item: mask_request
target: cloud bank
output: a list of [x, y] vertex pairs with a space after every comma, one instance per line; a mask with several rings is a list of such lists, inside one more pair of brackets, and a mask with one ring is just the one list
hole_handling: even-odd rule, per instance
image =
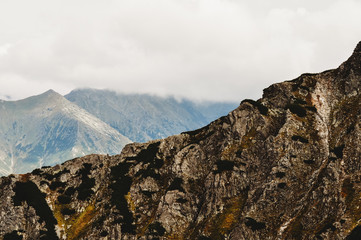
[[120, 92], [157, 94], [162, 96], [171, 95], [199, 100], [216, 100], [237, 101], [247, 98], [261, 98], [262, 89], [273, 83], [292, 79], [305, 72], [317, 72], [336, 67], [350, 55], [357, 42], [361, 40], [361, 2], [354, 0], [322, 0], [318, 1], [278, 0], [273, 1], [249, 0], [238, 1], [234, 0], [111, 0], [106, 2], [93, 0], [56, 0], [52, 1], [40, 0], [27, 1], [23, 0], [3, 0], [0, 9], [0, 98], [18, 99], [43, 92], [50, 88], [64, 94], [75, 88], [87, 87], [116, 90]]

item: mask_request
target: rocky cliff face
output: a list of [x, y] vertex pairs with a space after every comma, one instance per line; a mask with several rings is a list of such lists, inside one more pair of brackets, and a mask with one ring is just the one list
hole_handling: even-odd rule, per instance
[[237, 109], [201, 129], [143, 144], [128, 144], [119, 156], [92, 155], [70, 161], [52, 168], [38, 169], [29, 174], [4, 176], [0, 181], [0, 235], [5, 239], [315, 239], [359, 239], [361, 232], [361, 160], [360, 120], [361, 112], [361, 43], [359, 43], [351, 57], [337, 69], [317, 74], [305, 74], [294, 80], [273, 85], [264, 90], [263, 98], [257, 101], [244, 100]]

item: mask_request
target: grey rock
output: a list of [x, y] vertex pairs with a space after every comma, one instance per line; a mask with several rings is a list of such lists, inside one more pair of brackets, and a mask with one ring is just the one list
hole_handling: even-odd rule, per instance
[[[275, 84], [264, 90], [263, 98], [257, 101], [243, 100], [238, 109], [200, 129], [143, 144], [135, 143], [126, 145], [119, 156], [91, 155], [69, 161], [55, 167], [36, 170], [30, 174], [2, 177], [0, 181], [1, 202], [0, 209], [0, 236], [13, 233], [28, 239], [52, 239], [55, 230], [58, 239], [359, 239], [361, 232], [360, 220], [361, 216], [361, 143], [360, 139], [361, 79], [361, 42], [350, 58], [338, 68], [317, 74], [304, 74], [294, 80]], [[24, 185], [32, 186], [34, 195], [20, 187]]]

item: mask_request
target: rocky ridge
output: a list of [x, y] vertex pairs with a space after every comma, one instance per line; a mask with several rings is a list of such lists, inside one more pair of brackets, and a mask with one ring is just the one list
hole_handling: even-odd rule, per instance
[[127, 145], [119, 156], [91, 155], [69, 161], [55, 167], [34, 170], [31, 174], [11, 175], [0, 179], [0, 235], [5, 239], [207, 239], [359, 239], [361, 232], [361, 155], [360, 127], [361, 107], [361, 41], [349, 59], [338, 68], [317, 74], [304, 74], [294, 80], [275, 84], [264, 90], [263, 97], [257, 101], [243, 100], [239, 107], [225, 116], [200, 129], [142, 144], [136, 143]]

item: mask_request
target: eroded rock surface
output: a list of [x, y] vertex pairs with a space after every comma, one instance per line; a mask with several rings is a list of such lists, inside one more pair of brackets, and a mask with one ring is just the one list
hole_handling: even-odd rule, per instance
[[86, 239], [289, 239], [359, 239], [361, 232], [360, 222], [361, 218], [361, 134], [360, 130], [361, 102], [361, 43], [359, 43], [351, 57], [337, 69], [317, 74], [304, 74], [292, 81], [275, 84], [264, 90], [263, 98], [257, 101], [244, 100], [237, 109], [201, 129], [142, 144], [128, 144], [118, 156], [92, 155], [68, 161], [55, 167], [35, 170], [30, 174], [4, 176], [0, 181], [0, 235], [5, 239]]

